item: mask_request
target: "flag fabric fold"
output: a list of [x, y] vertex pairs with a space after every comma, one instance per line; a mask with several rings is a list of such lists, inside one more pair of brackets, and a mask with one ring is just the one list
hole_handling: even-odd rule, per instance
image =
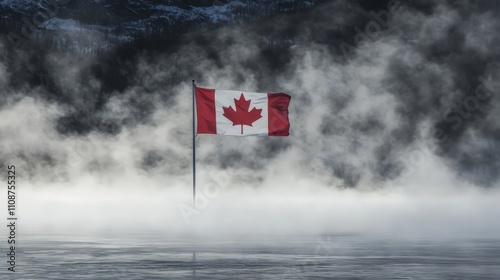
[[196, 92], [197, 134], [214, 134], [238, 136], [288, 136], [290, 125], [288, 118], [288, 108], [291, 97], [284, 93], [262, 93], [227, 90], [208, 89], [196, 87]]

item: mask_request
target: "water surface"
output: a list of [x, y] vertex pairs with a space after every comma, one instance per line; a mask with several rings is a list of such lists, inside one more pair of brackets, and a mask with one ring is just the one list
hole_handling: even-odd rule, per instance
[[355, 235], [289, 236], [246, 236], [218, 238], [209, 237], [113, 236], [94, 237], [70, 235], [51, 236], [34, 235], [21, 237], [17, 256], [16, 274], [7, 273], [5, 264], [1, 274], [1, 279], [205, 279], [454, 279], [500, 279], [500, 239], [484, 238], [424, 239], [406, 238], [378, 238]]

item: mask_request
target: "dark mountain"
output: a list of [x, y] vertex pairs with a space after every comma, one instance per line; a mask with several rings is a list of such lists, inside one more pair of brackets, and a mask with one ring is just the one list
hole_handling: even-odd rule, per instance
[[[52, 40], [54, 45], [61, 45], [65, 41], [64, 36], [81, 37], [74, 45], [66, 45], [67, 48], [83, 49], [101, 47], [109, 47], [109, 43], [128, 42], [142, 36], [166, 37], [195, 28], [256, 20], [279, 14], [293, 13], [314, 6], [319, 0], [289, 0], [271, 1], [259, 0], [255, 1], [243, 0], [230, 1], [226, 0], [149, 0], [145, 1], [125, 0], [93, 0], [77, 1], [73, 0], [49, 1], [15, 1], [5, 0], [0, 2], [0, 21], [2, 33], [13, 33], [17, 35], [23, 35], [23, 27], [32, 24], [35, 28], [33, 37], [41, 39], [48, 37]], [[105, 39], [106, 45], [93, 43], [100, 39]], [[89, 45], [84, 41], [94, 41]]]

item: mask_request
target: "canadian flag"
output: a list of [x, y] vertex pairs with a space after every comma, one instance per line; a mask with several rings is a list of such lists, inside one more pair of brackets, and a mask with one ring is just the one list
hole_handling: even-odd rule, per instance
[[283, 93], [261, 93], [226, 90], [208, 89], [196, 87], [197, 134], [216, 134], [238, 136], [288, 136], [290, 126], [288, 118], [288, 108], [291, 97]]

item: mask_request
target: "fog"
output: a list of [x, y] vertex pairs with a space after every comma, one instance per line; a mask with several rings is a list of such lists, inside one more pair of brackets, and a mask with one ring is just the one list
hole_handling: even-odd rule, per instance
[[[139, 50], [132, 57], [122, 58], [117, 53], [105, 56], [46, 50], [40, 54], [53, 88], [19, 82], [18, 69], [30, 64], [29, 51], [17, 50], [0, 62], [0, 153], [2, 166], [15, 165], [18, 179], [18, 203], [21, 230], [34, 233], [155, 233], [176, 235], [361, 233], [423, 236], [492, 235], [499, 233], [500, 225], [494, 222], [500, 213], [499, 199], [499, 98], [497, 93], [500, 74], [498, 41], [499, 9], [471, 2], [411, 5], [398, 2], [396, 6], [378, 7], [391, 17], [385, 26], [363, 5], [331, 0], [314, 9], [294, 15], [277, 16], [261, 23], [246, 23], [185, 34], [169, 51]], [[201, 135], [197, 137], [198, 159], [198, 206], [192, 208], [191, 165], [191, 78], [201, 87], [264, 92], [285, 92], [292, 96], [290, 108], [291, 135], [287, 137], [263, 137], [245, 138]], [[134, 69], [125, 86], [112, 87], [112, 80], [103, 76]], [[8, 41], [4, 41], [0, 48], [8, 49]], [[3, 198], [0, 207], [7, 208]]]

